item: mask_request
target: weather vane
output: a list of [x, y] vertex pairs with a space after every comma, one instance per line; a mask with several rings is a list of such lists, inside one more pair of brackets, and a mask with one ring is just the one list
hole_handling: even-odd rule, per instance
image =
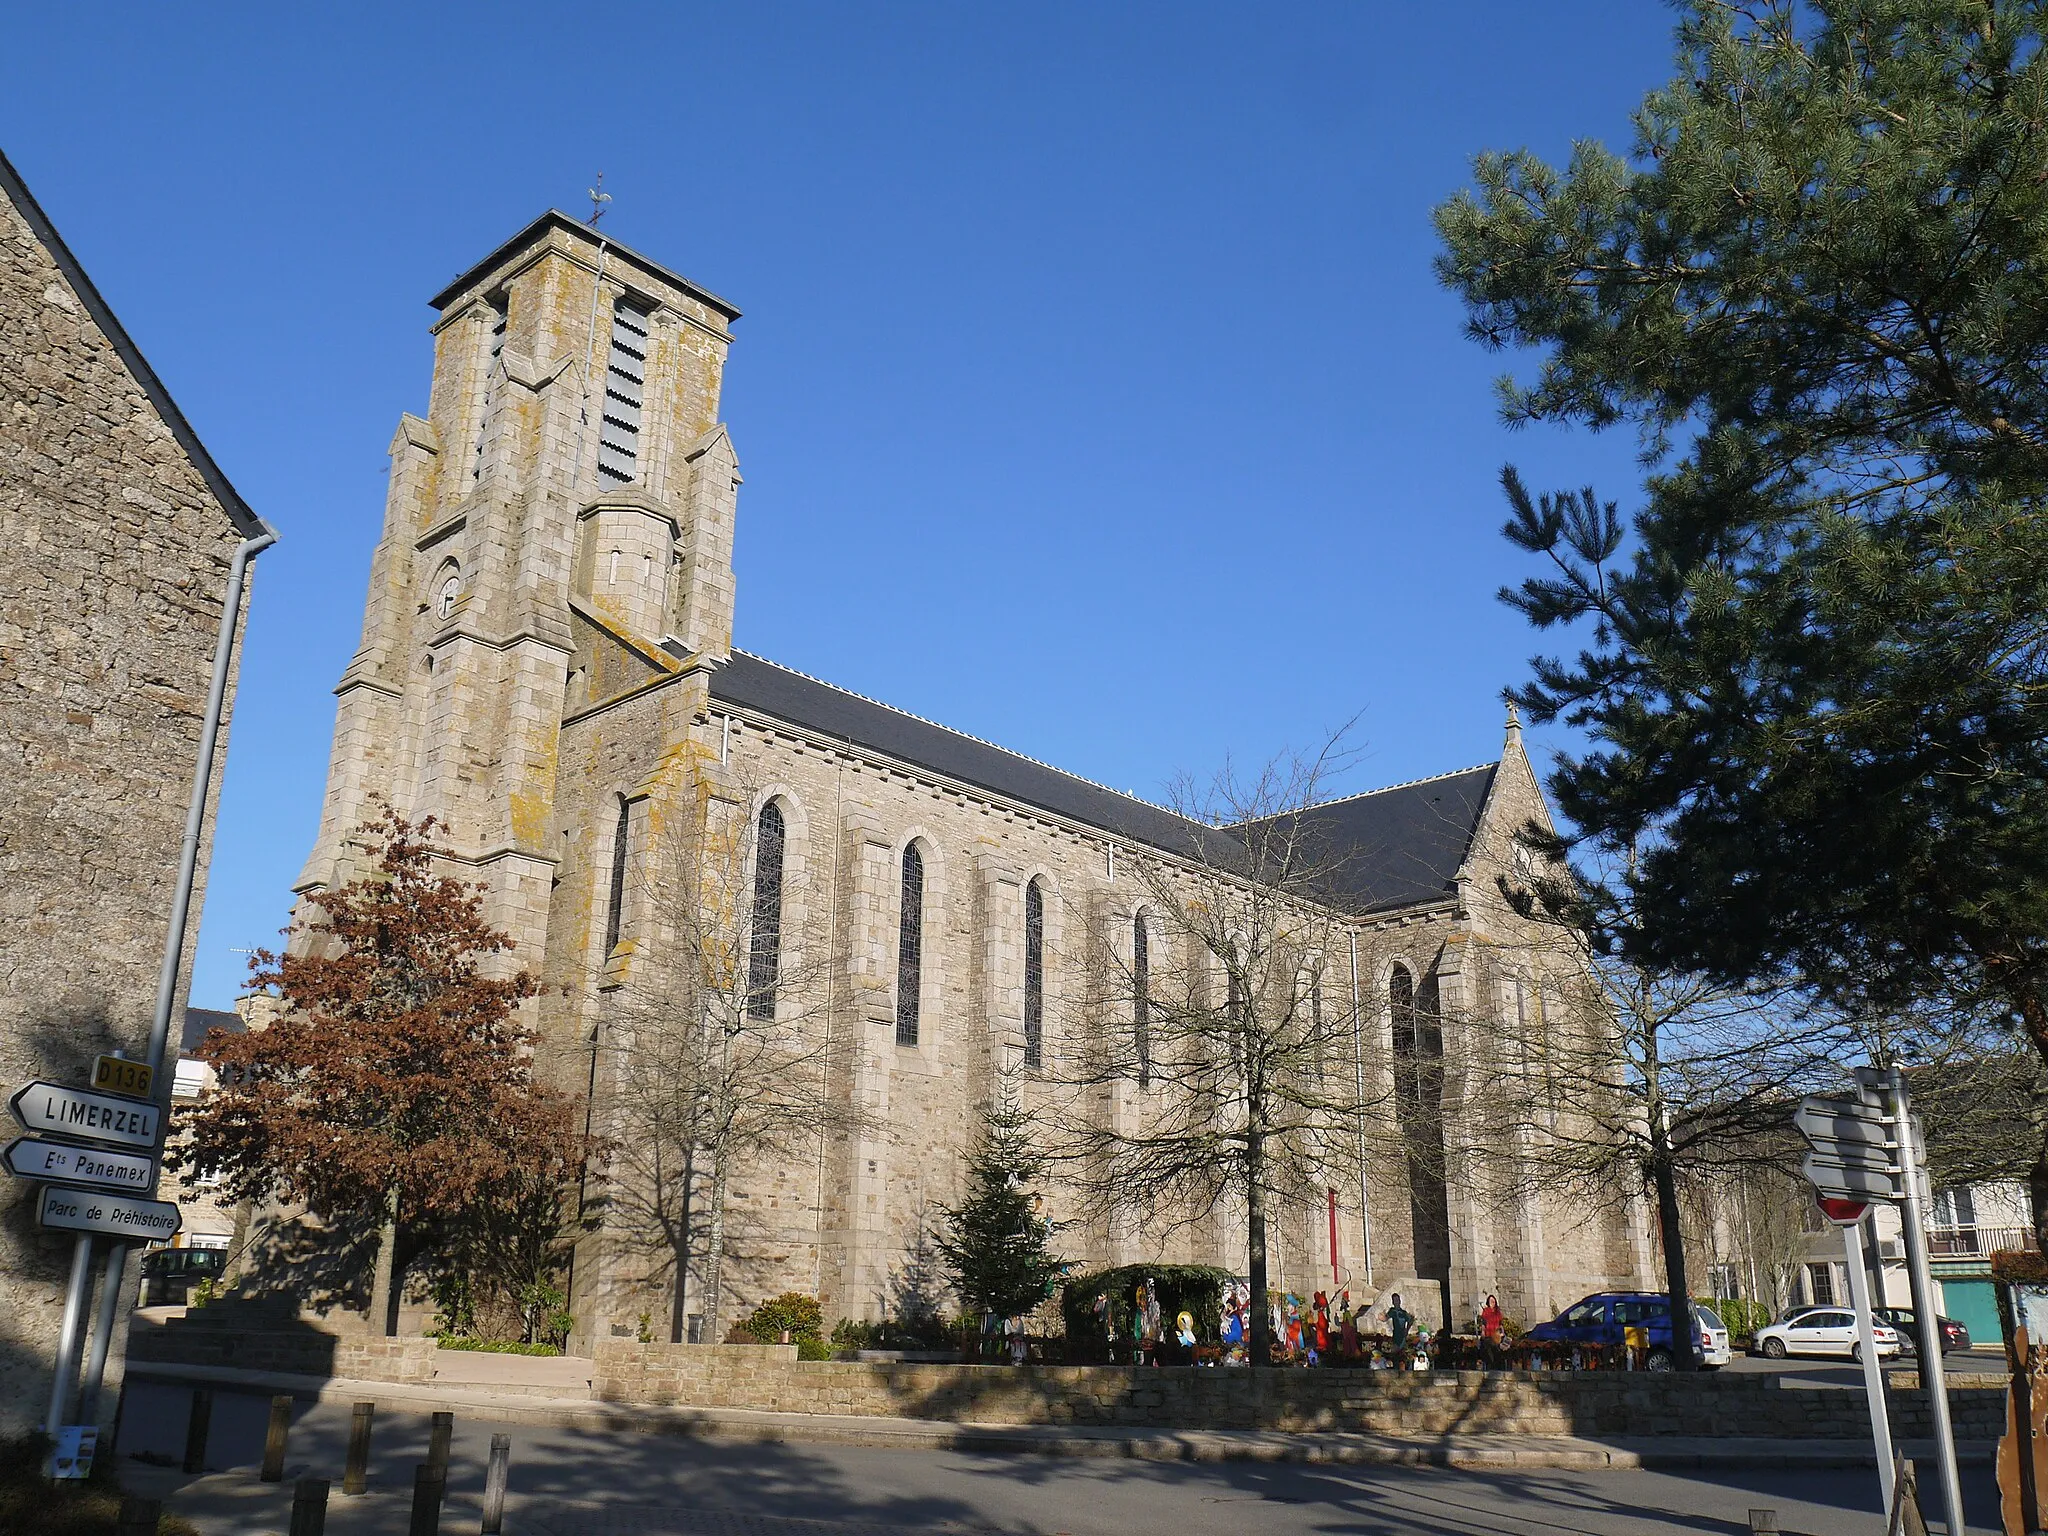
[[587, 220], [587, 224], [594, 227], [602, 217], [604, 206], [612, 200], [611, 195], [603, 191], [604, 174], [601, 170], [596, 174], [595, 183], [588, 191], [592, 206], [592, 211]]

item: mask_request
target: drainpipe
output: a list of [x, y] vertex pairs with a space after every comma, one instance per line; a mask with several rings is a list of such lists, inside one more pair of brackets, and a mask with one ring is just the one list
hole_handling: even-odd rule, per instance
[[[249, 565], [255, 556], [276, 542], [278, 534], [259, 518], [259, 533], [239, 543], [232, 556], [184, 834], [165, 950], [162, 961], [147, 1056], [153, 1075], [160, 1074], [166, 1056], [171, 1017], [177, 995], [203, 826], [209, 801], [218, 737]], [[126, 1245], [111, 1243], [105, 1260], [100, 1300], [82, 1394], [80, 1419], [88, 1424], [95, 1421], [123, 1275]], [[57, 1361], [59, 1388], [53, 1390], [53, 1405], [76, 1368], [68, 1358]], [[81, 1233], [81, 1244], [92, 1240]], [[53, 1412], [51, 1428], [59, 1422]]]

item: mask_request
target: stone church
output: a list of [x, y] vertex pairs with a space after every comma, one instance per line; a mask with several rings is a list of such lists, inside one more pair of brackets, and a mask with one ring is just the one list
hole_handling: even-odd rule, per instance
[[[769, 989], [746, 1013], [800, 1015], [819, 1040], [821, 1127], [729, 1171], [716, 1190], [723, 1320], [784, 1289], [818, 1294], [830, 1319], [884, 1314], [936, 1207], [955, 1198], [983, 1106], [1001, 1082], [1032, 1102], [1091, 1033], [1120, 1027], [1074, 973], [1081, 929], [1143, 930], [1138, 863], [1183, 849], [1189, 824], [1174, 814], [734, 647], [733, 541], [741, 473], [718, 403], [737, 310], [721, 297], [560, 213], [548, 212], [433, 297], [435, 360], [426, 414], [400, 416], [360, 648], [343, 674], [321, 832], [297, 886], [302, 894], [351, 877], [351, 833], [379, 799], [442, 820], [453, 863], [487, 889], [487, 913], [543, 982], [537, 1017], [553, 1074], [589, 1099], [592, 1128], [633, 1146], [616, 1041], [648, 1032], [631, 999], [662, 995], [680, 937], [741, 911], [755, 920], [739, 969], [758, 973], [768, 932]], [[1338, 984], [1360, 999], [1362, 1061], [1385, 1074], [1421, 1006], [1469, 1023], [1528, 1004], [1487, 958], [1517, 940], [1488, 868], [1543, 802], [1512, 723], [1500, 761], [1320, 806], [1323, 832], [1358, 853], [1332, 916], [1346, 939]], [[1648, 1272], [1639, 1221], [1551, 1197], [1481, 1195], [1451, 1158], [1433, 1191], [1401, 1177], [1367, 1180], [1271, 1218], [1272, 1283], [1302, 1289], [1415, 1277], [1467, 1319], [1488, 1290], [1525, 1318]], [[666, 1262], [629, 1234], [617, 1194], [579, 1240], [571, 1279], [575, 1338], [694, 1335], [707, 1281], [696, 1258]], [[1067, 1255], [1087, 1263], [1186, 1260], [1243, 1267], [1243, 1238], [1222, 1221], [1166, 1238], [1082, 1223], [1061, 1234]], [[675, 889], [650, 873], [680, 840], [701, 849], [714, 822], [742, 829], [746, 867], [739, 891], [693, 887], [705, 922], [678, 922]], [[693, 1183], [693, 1234], [714, 1193]]]

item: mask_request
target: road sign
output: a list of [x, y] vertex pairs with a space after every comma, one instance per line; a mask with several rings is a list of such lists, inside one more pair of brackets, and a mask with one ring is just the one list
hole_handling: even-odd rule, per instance
[[1901, 1199], [1900, 1180], [1896, 1174], [1877, 1167], [1860, 1163], [1848, 1163], [1812, 1152], [1802, 1163], [1802, 1173], [1821, 1195], [1834, 1198], [1891, 1203]]
[[144, 1099], [152, 1097], [154, 1069], [146, 1063], [117, 1056], [100, 1055], [96, 1059], [91, 1086], [96, 1090]]
[[1896, 1145], [1895, 1131], [1889, 1119], [1863, 1114], [1842, 1112], [1845, 1107], [1832, 1104], [1822, 1107], [1809, 1098], [1794, 1115], [1795, 1127], [1814, 1145], [1819, 1146], [1826, 1142], [1851, 1143], [1875, 1146]]
[[182, 1223], [179, 1208], [174, 1203], [101, 1193], [53, 1185], [44, 1187], [38, 1216], [43, 1227], [145, 1240], [167, 1240], [180, 1230]]
[[1868, 1207], [1866, 1202], [1822, 1195], [1817, 1197], [1817, 1202], [1823, 1214], [1830, 1222], [1839, 1226], [1852, 1226], [1861, 1220]]
[[161, 1112], [156, 1104], [119, 1096], [66, 1087], [39, 1080], [20, 1089], [9, 1099], [9, 1108], [23, 1129], [109, 1145], [155, 1150], [159, 1136]]
[[18, 1176], [52, 1182], [146, 1194], [153, 1189], [156, 1171], [155, 1159], [145, 1154], [111, 1151], [31, 1138], [16, 1138], [0, 1153], [9, 1171]]

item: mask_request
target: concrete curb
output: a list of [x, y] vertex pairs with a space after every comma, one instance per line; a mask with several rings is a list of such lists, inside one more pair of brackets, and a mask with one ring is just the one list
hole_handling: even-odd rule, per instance
[[[864, 1447], [1172, 1462], [1242, 1461], [1436, 1467], [1476, 1470], [1573, 1470], [1742, 1471], [1872, 1466], [1876, 1458], [1868, 1443], [1836, 1440], [1795, 1441], [1701, 1436], [1587, 1438], [1493, 1435], [1411, 1438], [1348, 1433], [1076, 1427], [990, 1424], [657, 1406], [498, 1393], [477, 1384], [392, 1383], [241, 1370], [229, 1367], [132, 1362], [127, 1373], [137, 1379], [290, 1394], [304, 1401], [337, 1403], [371, 1401], [382, 1411], [454, 1411], [475, 1419], [537, 1427], [640, 1433], [743, 1443], [814, 1443]], [[1991, 1465], [1996, 1446], [1988, 1442], [1962, 1442], [1957, 1457], [1964, 1465]], [[1901, 1452], [1924, 1462], [1932, 1446], [1904, 1443]]]

